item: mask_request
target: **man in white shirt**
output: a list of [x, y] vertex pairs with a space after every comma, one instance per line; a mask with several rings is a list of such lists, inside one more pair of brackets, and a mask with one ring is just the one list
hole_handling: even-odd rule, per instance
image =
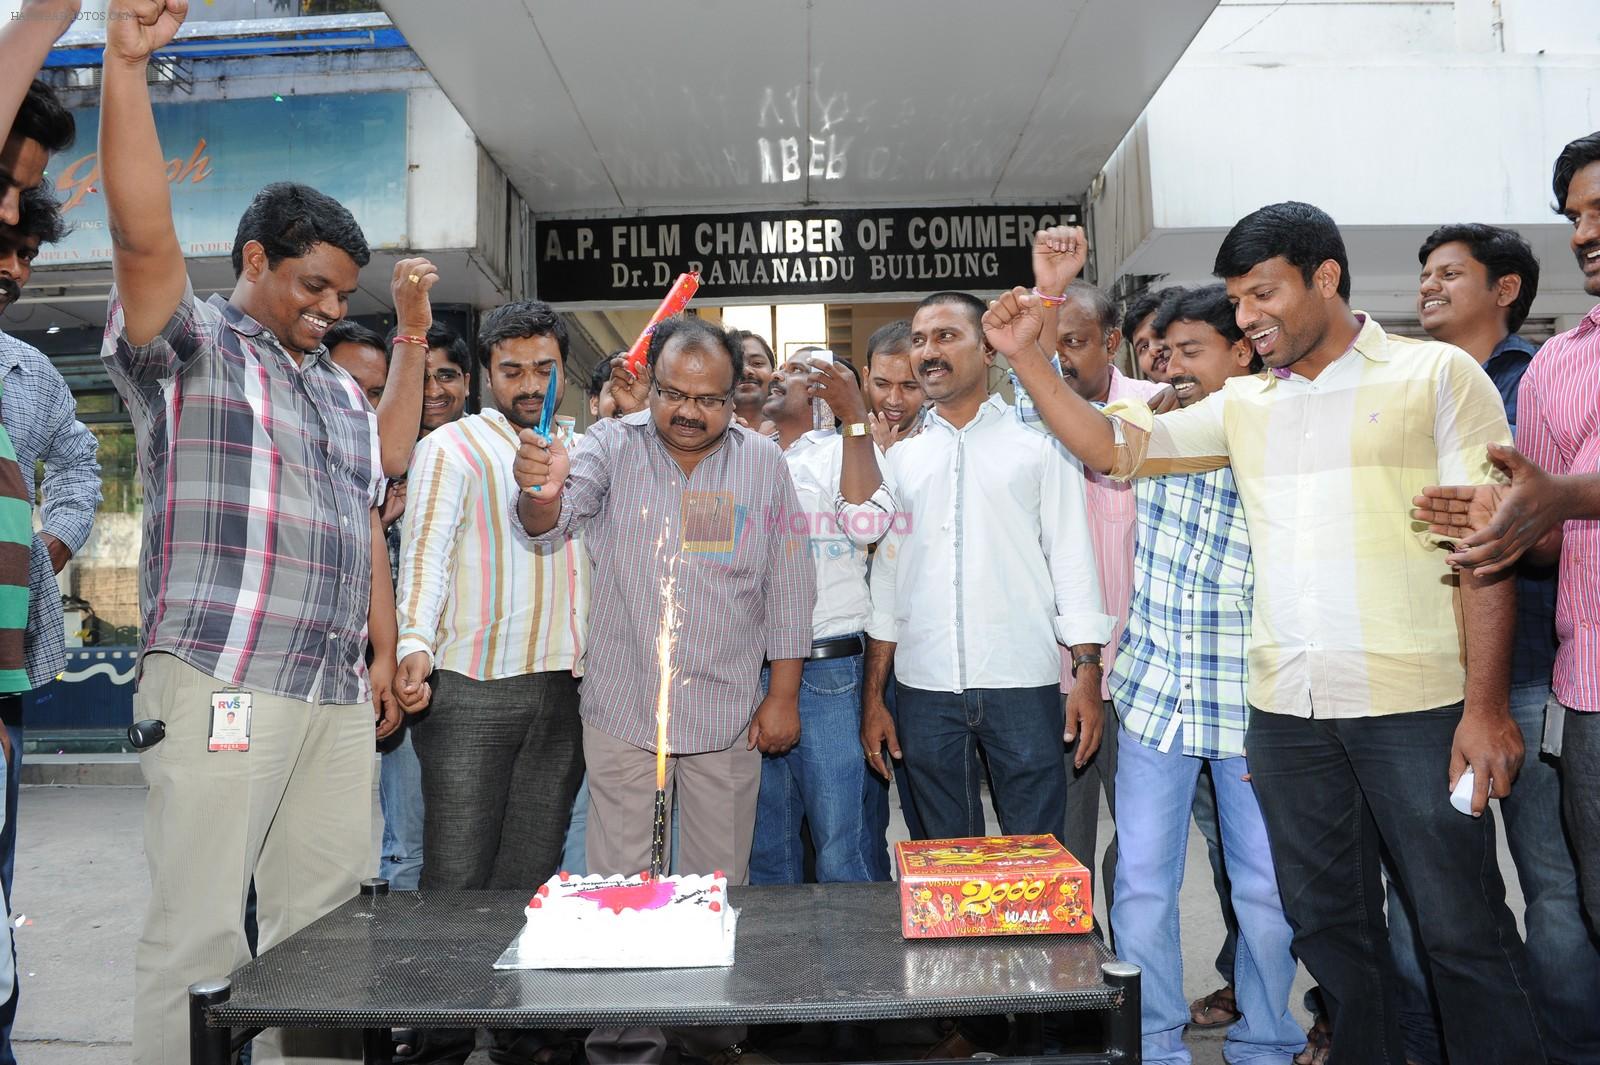
[[[752, 884], [797, 884], [805, 880], [801, 824], [809, 823], [818, 882], [853, 882], [873, 879], [865, 805], [860, 799], [868, 777], [857, 747], [865, 630], [871, 611], [867, 579], [867, 548], [888, 532], [896, 506], [882, 484], [862, 394], [848, 363], [812, 364], [802, 348], [774, 373], [760, 415], [774, 426], [800, 502], [799, 514], [768, 513], [768, 523], [782, 523], [801, 536], [815, 566], [817, 589], [811, 654], [803, 667], [799, 700], [802, 737], [789, 752], [763, 757], [750, 875]], [[839, 430], [813, 430], [813, 397], [825, 399], [840, 422]]]
[[[1114, 619], [1104, 614], [1086, 511], [1082, 468], [1060, 445], [1024, 425], [1010, 406], [987, 390], [987, 375], [994, 356], [982, 339], [983, 301], [965, 293], [943, 292], [924, 299], [912, 320], [912, 364], [933, 407], [919, 436], [898, 443], [885, 459], [885, 482], [904, 513], [875, 559], [871, 582], [874, 607], [861, 738], [869, 764], [886, 777], [882, 748], [904, 761], [918, 810], [930, 839], [984, 834], [964, 767], [979, 744], [987, 754], [1001, 827], [1006, 834], [1063, 833], [1067, 780], [1059, 744], [1079, 738], [1079, 764], [1094, 755], [1103, 725], [1099, 650], [1109, 637]], [[1071, 647], [1080, 682], [1064, 711], [1057, 692], [1061, 663], [1057, 644]], [[900, 726], [898, 735], [880, 693], [893, 659]]]

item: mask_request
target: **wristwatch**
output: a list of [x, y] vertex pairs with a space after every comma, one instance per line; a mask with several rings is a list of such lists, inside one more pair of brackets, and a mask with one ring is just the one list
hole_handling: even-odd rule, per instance
[[1090, 665], [1097, 667], [1102, 666], [1102, 657], [1099, 651], [1076, 654], [1072, 662], [1071, 673], [1075, 678], [1080, 667]]
[[870, 430], [867, 424], [862, 422], [858, 422], [839, 426], [838, 433], [844, 437], [855, 437], [868, 435]]

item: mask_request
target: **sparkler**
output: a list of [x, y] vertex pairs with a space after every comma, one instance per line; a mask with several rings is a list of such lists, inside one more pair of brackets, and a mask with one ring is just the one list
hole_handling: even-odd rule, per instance
[[[665, 792], [668, 752], [668, 727], [670, 719], [670, 692], [673, 675], [672, 660], [679, 621], [675, 593], [675, 575], [673, 562], [669, 562], [660, 584], [661, 616], [656, 642], [659, 678], [656, 717], [657, 730], [656, 751], [656, 783], [650, 872], [653, 877], [663, 874], [666, 825], [666, 797]], [[656, 545], [658, 559], [665, 544], [668, 527], [666, 523]]]

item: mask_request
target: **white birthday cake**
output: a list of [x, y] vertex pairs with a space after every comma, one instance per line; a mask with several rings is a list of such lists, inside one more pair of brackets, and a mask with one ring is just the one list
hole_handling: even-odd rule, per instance
[[727, 966], [733, 964], [736, 914], [727, 901], [727, 880], [720, 872], [710, 875], [651, 877], [647, 874], [625, 877], [577, 877], [562, 873], [543, 884], [525, 909], [526, 925], [513, 947], [523, 968], [678, 968]]

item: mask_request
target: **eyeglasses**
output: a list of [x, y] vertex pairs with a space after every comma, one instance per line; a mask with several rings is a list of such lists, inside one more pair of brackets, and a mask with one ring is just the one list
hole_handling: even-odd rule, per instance
[[654, 383], [653, 387], [657, 395], [669, 404], [676, 405], [692, 402], [701, 409], [707, 411], [714, 411], [722, 409], [731, 397], [731, 393], [720, 395], [703, 395], [693, 396], [674, 390], [661, 387], [658, 383]]
[[458, 383], [465, 377], [460, 370], [447, 368], [443, 368], [432, 373], [424, 373], [424, 380], [425, 386], [431, 382], [442, 387], [448, 387]]

